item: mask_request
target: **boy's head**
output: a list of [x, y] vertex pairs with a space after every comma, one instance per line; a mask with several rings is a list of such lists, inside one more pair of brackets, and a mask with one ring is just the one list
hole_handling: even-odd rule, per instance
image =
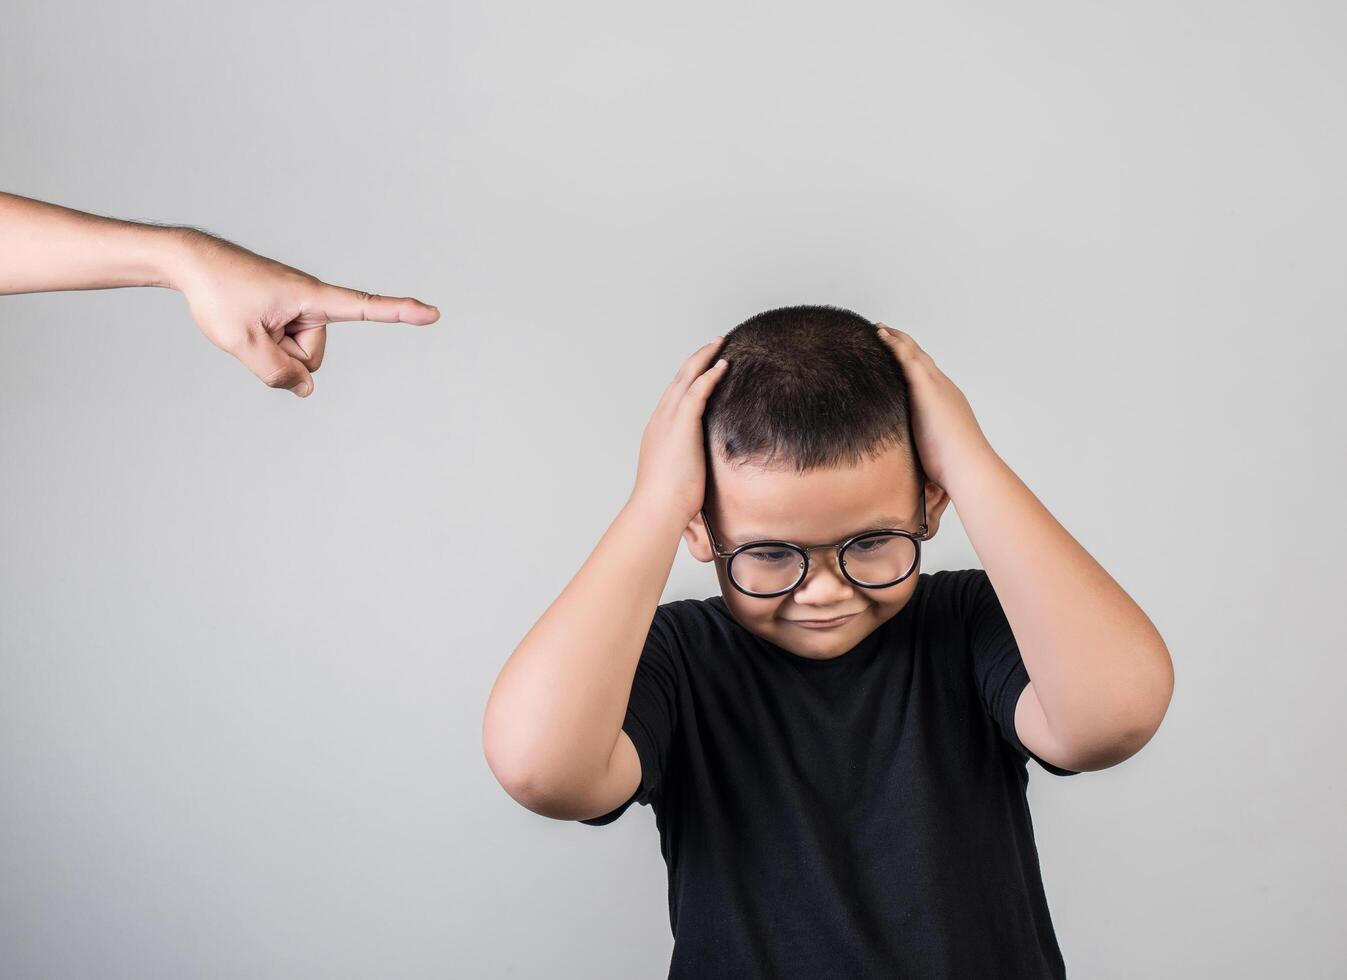
[[[896, 585], [876, 589], [857, 586], [840, 573], [835, 549], [811, 549], [807, 577], [790, 593], [770, 598], [749, 597], [731, 584], [724, 559], [714, 558], [712, 538], [723, 554], [751, 541], [782, 541], [808, 547], [841, 542], [865, 530], [895, 528], [917, 533], [923, 519], [921, 489], [925, 488], [926, 541], [935, 534], [948, 498], [940, 487], [924, 480], [912, 446], [908, 389], [901, 367], [870, 321], [852, 312], [829, 306], [795, 306], [759, 313], [727, 333], [719, 354], [729, 362], [702, 414], [707, 458], [705, 507], [711, 535], [699, 513], [684, 532], [690, 552], [701, 562], [715, 560], [723, 597], [737, 620], [752, 632], [800, 656], [825, 660], [845, 652], [903, 608], [917, 585], [918, 568]], [[736, 558], [735, 576], [742, 580], [749, 568], [771, 564]], [[836, 626], [811, 627], [805, 622], [850, 617]]]

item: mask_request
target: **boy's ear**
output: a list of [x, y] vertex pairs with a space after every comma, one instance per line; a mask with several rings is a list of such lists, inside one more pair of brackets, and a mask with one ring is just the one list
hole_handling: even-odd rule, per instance
[[939, 528], [941, 515], [952, 500], [944, 489], [934, 482], [927, 480], [926, 485], [926, 508], [928, 531], [926, 536], [927, 540], [935, 536]]
[[702, 515], [699, 511], [683, 531], [683, 537], [693, 558], [700, 562], [707, 563], [712, 561], [714, 557], [713, 550]]

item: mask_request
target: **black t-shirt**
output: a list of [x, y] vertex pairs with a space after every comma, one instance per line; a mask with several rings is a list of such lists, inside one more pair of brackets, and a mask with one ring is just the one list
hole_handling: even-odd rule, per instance
[[1026, 793], [1028, 758], [1057, 775], [1075, 774], [1045, 763], [1021, 744], [1014, 727], [1015, 705], [1029, 679], [1007, 619], [983, 569], [923, 572], [907, 606], [845, 654], [827, 661], [800, 657], [749, 632], [734, 620], [721, 596], [659, 605], [639, 660], [623, 726], [641, 758], [641, 784], [631, 799], [609, 813], [580, 822], [610, 824], [634, 802], [653, 806], [668, 874], [668, 898], [674, 943], [670, 978], [980, 978], [1062, 978], [1066, 972], [1046, 903]]

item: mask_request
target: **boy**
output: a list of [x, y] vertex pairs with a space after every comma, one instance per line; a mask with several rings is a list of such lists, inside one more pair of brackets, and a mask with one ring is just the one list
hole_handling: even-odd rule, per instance
[[[605, 825], [636, 802], [653, 806], [668, 871], [674, 950], [669, 977], [858, 978], [1046, 978], [1066, 975], [1043, 891], [1026, 794], [1028, 759], [1061, 776], [1112, 766], [1138, 751], [1156, 731], [1172, 694], [1173, 670], [1164, 642], [1146, 616], [1056, 521], [991, 449], [962, 393], [907, 335], [830, 306], [768, 310], [700, 349], [680, 369], [645, 429], [632, 496], [576, 576], [520, 643], [496, 680], [483, 722], [488, 764], [511, 797], [540, 815]], [[985, 568], [921, 573], [920, 556], [951, 499]], [[715, 563], [721, 596], [658, 604], [681, 536], [696, 559]]]

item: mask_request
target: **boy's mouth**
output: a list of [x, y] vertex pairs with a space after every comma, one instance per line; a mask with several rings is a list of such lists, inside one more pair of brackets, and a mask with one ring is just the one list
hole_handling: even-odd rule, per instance
[[835, 627], [843, 624], [849, 621], [860, 613], [858, 612], [830, 619], [824, 620], [793, 619], [788, 621], [795, 625], [812, 629], [823, 629]]

